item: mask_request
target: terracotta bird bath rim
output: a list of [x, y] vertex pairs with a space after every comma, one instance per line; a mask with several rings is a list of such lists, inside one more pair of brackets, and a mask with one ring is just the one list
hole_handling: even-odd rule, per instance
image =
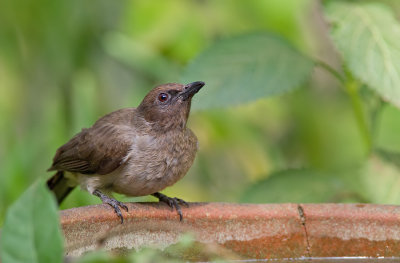
[[122, 212], [125, 220], [123, 224], [108, 205], [95, 205], [64, 210], [60, 212], [61, 224], [64, 233], [66, 254], [70, 256], [77, 256], [87, 251], [101, 247], [106, 250], [135, 249], [151, 246], [163, 249], [177, 243], [183, 233], [192, 232], [196, 241], [205, 244], [214, 244], [242, 259], [269, 259], [323, 257], [400, 257], [400, 206], [367, 204], [249, 204], [223, 203], [190, 203], [188, 208], [182, 207], [183, 221], [179, 222], [179, 216], [163, 203], [127, 203], [130, 212]]

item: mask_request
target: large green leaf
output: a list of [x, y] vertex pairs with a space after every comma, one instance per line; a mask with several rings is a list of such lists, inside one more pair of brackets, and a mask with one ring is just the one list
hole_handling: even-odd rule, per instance
[[217, 42], [198, 56], [193, 62], [189, 64], [184, 73], [182, 81], [184, 83], [200, 80], [206, 82], [206, 86], [202, 90], [195, 98], [193, 108], [198, 109], [221, 107], [238, 104], [255, 100], [260, 98], [284, 93], [300, 86], [310, 74], [313, 65], [312, 61], [300, 53], [285, 40], [275, 35], [264, 33], [257, 34], [243, 35]]
[[61, 231], [59, 224], [57, 207], [54, 198], [47, 189], [44, 182], [39, 181], [28, 189], [8, 210], [2, 232], [1, 258], [2, 262], [39, 262], [62, 262], [63, 258], [63, 245]]
[[276, 173], [265, 179], [254, 184], [247, 188], [242, 197], [240, 202], [263, 203], [277, 203], [292, 202], [296, 203], [341, 202], [362, 202], [366, 201], [362, 194], [356, 189], [359, 184], [359, 176], [357, 172], [353, 173], [326, 173], [318, 172], [306, 169], [302, 170], [293, 169]]
[[374, 3], [366, 3], [330, 2], [325, 9], [325, 13], [332, 26], [331, 35], [333, 40], [352, 74], [364, 82], [370, 87], [377, 91], [382, 97], [400, 108], [400, 26], [393, 13], [390, 9], [382, 4]]

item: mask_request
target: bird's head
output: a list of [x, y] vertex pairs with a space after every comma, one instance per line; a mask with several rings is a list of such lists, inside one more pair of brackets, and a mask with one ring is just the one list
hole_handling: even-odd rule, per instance
[[174, 83], [163, 84], [152, 89], [145, 97], [138, 108], [138, 112], [146, 121], [151, 123], [153, 127], [158, 128], [161, 130], [165, 130], [177, 128], [185, 128], [187, 120], [189, 115], [192, 97], [206, 84], [200, 80], [186, 85]]

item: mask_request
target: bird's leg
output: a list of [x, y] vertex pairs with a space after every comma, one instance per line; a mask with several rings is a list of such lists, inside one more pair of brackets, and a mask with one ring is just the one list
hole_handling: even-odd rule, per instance
[[128, 213], [128, 208], [126, 205], [119, 201], [115, 199], [108, 196], [97, 189], [93, 191], [93, 195], [97, 196], [101, 199], [104, 204], [107, 204], [114, 208], [115, 211], [121, 220], [121, 225], [123, 222], [123, 217], [121, 211], [119, 207], [120, 207], [127, 211]]
[[172, 211], [174, 207], [178, 213], [180, 217], [180, 221], [182, 221], [183, 217], [181, 210], [180, 204], [182, 204], [188, 207], [189, 207], [189, 204], [183, 200], [175, 197], [173, 198], [167, 196], [161, 193], [157, 192], [151, 195], [155, 196], [154, 197], [158, 198], [160, 202], [165, 202], [169, 207], [170, 205]]

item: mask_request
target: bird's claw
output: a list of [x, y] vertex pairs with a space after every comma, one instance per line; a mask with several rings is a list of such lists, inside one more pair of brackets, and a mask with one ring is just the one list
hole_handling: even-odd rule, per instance
[[95, 195], [99, 197], [101, 197], [100, 198], [104, 204], [107, 204], [114, 208], [114, 210], [120, 219], [122, 224], [124, 221], [120, 208], [120, 207], [124, 209], [127, 213], [128, 211], [128, 207], [123, 203], [119, 201], [104, 194], [97, 190], [96, 190], [92, 193]]
[[158, 198], [160, 202], [163, 202], [167, 204], [171, 209], [172, 212], [175, 207], [175, 209], [179, 215], [181, 222], [183, 219], [183, 217], [180, 204], [181, 205], [186, 205], [184, 206], [189, 207], [189, 204], [185, 201], [179, 198], [175, 197], [172, 198], [160, 193], [157, 193], [153, 195]]
[[124, 221], [120, 208], [120, 207], [124, 209], [127, 213], [128, 211], [128, 207], [126, 205], [119, 201], [111, 198], [107, 199], [109, 200], [103, 201], [103, 202], [113, 207], [116, 213], [120, 219], [121, 221], [121, 225]]

